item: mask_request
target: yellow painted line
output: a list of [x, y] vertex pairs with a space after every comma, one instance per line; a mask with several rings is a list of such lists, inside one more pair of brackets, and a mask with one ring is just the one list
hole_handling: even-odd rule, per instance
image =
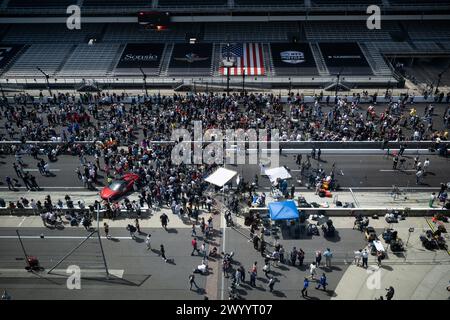
[[[433, 226], [427, 218], [425, 218], [425, 219], [427, 223], [430, 227], [433, 233], [435, 232], [433, 231], [435, 231]], [[447, 255], [450, 255], [450, 250], [445, 251], [449, 254]]]

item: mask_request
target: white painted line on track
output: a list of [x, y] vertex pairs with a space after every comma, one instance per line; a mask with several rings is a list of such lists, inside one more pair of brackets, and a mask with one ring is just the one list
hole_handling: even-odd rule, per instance
[[[11, 278], [34, 277], [37, 275], [47, 278], [66, 277], [70, 276], [65, 269], [55, 269], [49, 274], [45, 271], [42, 273], [37, 274], [32, 272], [26, 271], [24, 267], [21, 269], [0, 269], [0, 278]], [[105, 275], [105, 269], [90, 269], [83, 268], [81, 271], [81, 277], [85, 276], [86, 277], [101, 277]], [[121, 279], [123, 279], [124, 269], [109, 269], [109, 274]]]
[[[44, 235], [44, 239], [84, 239], [88, 236], [48, 236]], [[134, 238], [127, 236], [115, 236], [117, 237], [112, 236], [109, 240], [113, 239], [126, 240], [131, 240]], [[21, 236], [22, 239], [40, 239], [40, 236]], [[0, 239], [17, 239], [17, 236], [0, 236]], [[108, 239], [104, 236], [102, 236], [101, 239]]]
[[20, 223], [19, 222], [18, 227], [20, 227], [24, 221], [25, 221], [27, 217], [24, 217]]

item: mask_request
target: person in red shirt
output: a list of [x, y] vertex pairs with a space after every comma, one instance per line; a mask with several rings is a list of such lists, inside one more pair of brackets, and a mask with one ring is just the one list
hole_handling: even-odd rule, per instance
[[196, 253], [199, 254], [199, 249], [197, 247], [197, 240], [195, 237], [191, 242], [193, 249], [191, 253], [191, 256], [194, 255], [194, 252], [198, 252]]

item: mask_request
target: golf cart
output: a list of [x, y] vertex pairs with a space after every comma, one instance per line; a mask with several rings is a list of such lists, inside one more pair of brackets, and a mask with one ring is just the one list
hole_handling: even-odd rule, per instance
[[374, 228], [370, 226], [368, 226], [365, 231], [365, 239], [370, 242], [376, 240], [377, 238], [377, 236]]

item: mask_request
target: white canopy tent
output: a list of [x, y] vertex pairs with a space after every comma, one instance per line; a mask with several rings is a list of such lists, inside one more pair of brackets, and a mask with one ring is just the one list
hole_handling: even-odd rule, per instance
[[236, 171], [230, 170], [223, 168], [219, 168], [213, 173], [204, 180], [206, 181], [217, 186], [222, 187], [232, 179], [237, 173]]
[[278, 168], [274, 168], [265, 170], [265, 174], [268, 176], [271, 182], [271, 183], [276, 182], [276, 181], [278, 178], [282, 179], [282, 180], [291, 178], [292, 177], [286, 169], [285, 167], [276, 167]]

